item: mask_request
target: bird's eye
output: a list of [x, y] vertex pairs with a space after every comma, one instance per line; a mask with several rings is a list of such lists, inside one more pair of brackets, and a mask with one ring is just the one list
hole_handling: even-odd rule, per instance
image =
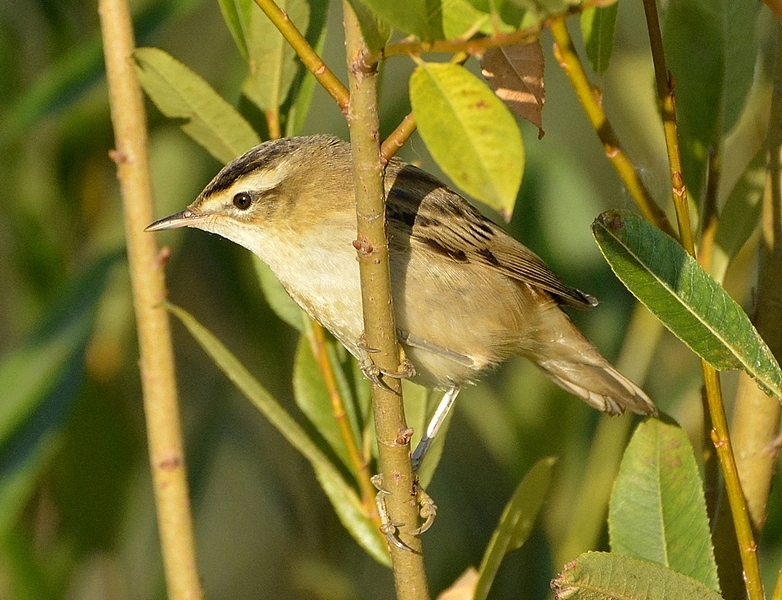
[[240, 192], [235, 195], [233, 199], [233, 203], [235, 207], [241, 210], [246, 210], [251, 207], [252, 202], [252, 198], [250, 194], [246, 192]]

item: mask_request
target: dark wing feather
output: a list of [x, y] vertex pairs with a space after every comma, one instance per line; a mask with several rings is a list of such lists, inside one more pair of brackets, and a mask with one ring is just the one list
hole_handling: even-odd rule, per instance
[[388, 216], [392, 235], [395, 228], [404, 230], [415, 239], [456, 261], [481, 263], [497, 269], [509, 277], [547, 291], [559, 302], [579, 308], [589, 308], [598, 304], [595, 298], [563, 283], [560, 278], [549, 269], [540, 257], [511, 237], [498, 226], [483, 216], [460, 196], [423, 171], [412, 166], [392, 163], [387, 174], [391, 186], [388, 192]]

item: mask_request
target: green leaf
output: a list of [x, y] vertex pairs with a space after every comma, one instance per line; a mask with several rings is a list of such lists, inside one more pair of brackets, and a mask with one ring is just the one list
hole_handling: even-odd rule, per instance
[[304, 319], [309, 318], [290, 296], [271, 270], [260, 258], [253, 254], [253, 261], [262, 291], [267, 302], [277, 316], [292, 327], [302, 333], [305, 331]]
[[348, 0], [355, 14], [360, 26], [362, 34], [369, 50], [373, 53], [379, 52], [389, 40], [391, 33], [391, 28], [389, 24], [360, 0]]
[[304, 430], [282, 407], [221, 342], [186, 311], [167, 303], [166, 308], [180, 320], [214, 362], [294, 448], [298, 450], [311, 464], [343, 525], [363, 548], [378, 562], [385, 565], [390, 565], [384, 536], [375, 528], [370, 519], [355, 508], [361, 504], [353, 488], [346, 482], [337, 469]]
[[[248, 60], [249, 72], [242, 89], [244, 94], [263, 111], [277, 108], [282, 105], [301, 66], [297, 60], [295, 51], [266, 16], [255, 4], [252, 0], [231, 0], [246, 6], [243, 10], [236, 11], [242, 22], [242, 29], [249, 55]], [[301, 32], [306, 32], [309, 20], [309, 6], [305, 0], [278, 0], [277, 4]]]
[[391, 566], [385, 538], [371, 520], [367, 518], [360, 500], [352, 488], [348, 487], [335, 469], [324, 469], [321, 463], [312, 463], [318, 481], [334, 507], [340, 521], [362, 547], [379, 563], [387, 567]]
[[222, 163], [226, 163], [261, 142], [258, 135], [244, 118], [227, 102], [221, 97], [199, 76], [164, 51], [154, 48], [139, 48], [133, 54], [141, 85], [162, 113], [171, 118], [186, 120], [181, 126], [186, 133]]
[[640, 423], [625, 452], [610, 500], [608, 521], [611, 550], [616, 554], [661, 564], [701, 582], [715, 591], [720, 591], [702, 483], [699, 472], [688, 437], [677, 425], [654, 419]]
[[[288, 107], [283, 107], [285, 114], [285, 135], [289, 137], [299, 135], [304, 127], [317, 83], [316, 79], [308, 69], [300, 68], [287, 101]], [[305, 38], [321, 57], [326, 39], [326, 24], [328, 13], [328, 0], [309, 0], [310, 14], [309, 19], [310, 23]]]
[[360, 0], [383, 20], [402, 32], [413, 35], [425, 41], [444, 39], [444, 34], [441, 15], [441, 0], [407, 0], [402, 10], [397, 3], [386, 0]]
[[593, 70], [597, 75], [602, 75], [608, 68], [613, 49], [616, 21], [618, 10], [618, 2], [607, 6], [598, 6], [588, 8], [582, 12], [580, 22], [588, 59]]
[[308, 340], [306, 336], [300, 336], [294, 361], [293, 376], [294, 397], [298, 406], [346, 466], [350, 467], [349, 456], [337, 422], [335, 418], [329, 394]]
[[615, 273], [630, 291], [660, 319], [667, 328], [683, 341], [697, 354], [718, 370], [743, 369], [766, 391], [782, 398], [782, 373], [773, 355], [742, 309], [676, 241], [630, 211], [612, 210], [601, 214], [593, 223], [592, 230], [601, 251]]
[[551, 583], [555, 599], [582, 600], [661, 600], [721, 600], [721, 596], [701, 583], [657, 564], [616, 555], [611, 553], [589, 552], [570, 563], [564, 569]]
[[460, 65], [445, 63], [421, 63], [412, 74], [410, 81], [410, 98], [420, 134], [435, 161], [452, 180], [467, 193], [508, 216], [512, 213], [524, 169], [524, 151], [521, 135], [515, 119], [501, 100], [481, 81]]
[[667, 65], [673, 76], [684, 175], [690, 196], [699, 201], [702, 196], [710, 148], [718, 146], [722, 136], [736, 121], [744, 104], [753, 78], [757, 43], [755, 37], [755, 19], [759, 7], [751, 2], [732, 2], [728, 0], [680, 0], [668, 4], [663, 24], [664, 44]]
[[[404, 33], [413, 35], [424, 41], [428, 41], [459, 38], [477, 33], [492, 34], [496, 29], [505, 33], [513, 32], [514, 28], [509, 26], [499, 19], [499, 14], [494, 20], [490, 13], [477, 7], [468, 0], [407, 0], [403, 9], [396, 3], [385, 0], [360, 0], [378, 19], [387, 23]], [[364, 27], [362, 22], [362, 32]]]
[[540, 460], [533, 466], [523, 479], [506, 506], [484, 554], [479, 570], [480, 576], [475, 588], [474, 600], [482, 600], [486, 598], [502, 561], [505, 555], [521, 547], [528, 537], [550, 487], [553, 475], [553, 468], [557, 458], [548, 457]]

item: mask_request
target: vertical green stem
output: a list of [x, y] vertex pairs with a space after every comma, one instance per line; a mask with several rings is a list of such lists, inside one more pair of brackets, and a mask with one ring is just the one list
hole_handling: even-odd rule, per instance
[[142, 96], [131, 58], [134, 46], [130, 8], [125, 0], [99, 0], [99, 7], [116, 149], [111, 154], [117, 166], [122, 195], [129, 266], [139, 341], [141, 373], [150, 462], [154, 486], [160, 542], [169, 598], [173, 600], [203, 598], [197, 568], [178, 409], [173, 355], [167, 311], [159, 307], [166, 297], [163, 273], [164, 255], [159, 254], [154, 237], [143, 230], [152, 220], [152, 199], [147, 150], [147, 129]]
[[[370, 359], [385, 372], [396, 372], [399, 368], [399, 354], [394, 318], [389, 261], [389, 249], [385, 226], [385, 199], [380, 151], [377, 88], [377, 64], [366, 60], [370, 54], [364, 42], [358, 22], [349, 2], [344, 0], [344, 12], [350, 99], [347, 115], [351, 138], [357, 209], [357, 239], [354, 243], [359, 261], [364, 317], [365, 341]], [[386, 377], [389, 390], [373, 383], [372, 397], [379, 456], [387, 509], [391, 522], [397, 526], [399, 541], [408, 548], [389, 544], [398, 598], [408, 600], [429, 598], [420, 539], [411, 533], [417, 526], [418, 516], [414, 479], [409, 456], [410, 433], [405, 421], [400, 381]]]
[[[723, 471], [729, 502], [738, 540], [746, 587], [750, 600], [763, 600], [763, 589], [757, 556], [757, 547], [751, 527], [746, 501], [742, 489], [731, 444], [721, 391], [719, 375], [715, 369], [705, 361], [701, 361], [708, 407], [713, 427], [711, 436]], [[671, 171], [672, 197], [676, 212], [681, 243], [690, 255], [696, 257], [695, 246], [689, 216], [689, 204], [682, 171], [674, 95], [666, 65], [656, 0], [643, 0], [650, 39], [658, 98], [661, 106], [665, 137]]]

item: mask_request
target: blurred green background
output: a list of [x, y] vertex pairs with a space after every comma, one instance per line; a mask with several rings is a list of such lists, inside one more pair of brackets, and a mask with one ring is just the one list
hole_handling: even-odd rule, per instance
[[[147, 462], [133, 315], [124, 252], [123, 222], [114, 165], [107, 155], [113, 144], [95, 3], [82, 0], [0, 2], [0, 549], [0, 598], [146, 599], [165, 597]], [[391, 572], [373, 562], [343, 530], [309, 466], [231, 385], [178, 324], [173, 327], [200, 567], [207, 598], [339, 598], [393, 598]], [[574, 507], [585, 502], [593, 518], [603, 521], [604, 503], [584, 486], [610, 486], [590, 479], [591, 469], [616, 459], [588, 455], [596, 430], [616, 441], [613, 453], [620, 452], [630, 417], [609, 420], [563, 392], [520, 358], [461, 395], [440, 466], [428, 490], [441, 510], [424, 542], [431, 589], [435, 594], [452, 583], [469, 565], [477, 565], [506, 501], [525, 472], [542, 456], [559, 456], [555, 484], [529, 543], [505, 559], [492, 598], [546, 598], [551, 577], [582, 550], [606, 547], [605, 530], [590, 534]], [[545, 34], [546, 76], [545, 137], [538, 142], [536, 128], [522, 124], [529, 162], [510, 229], [569, 283], [600, 298], [599, 308], [572, 316], [609, 359], [617, 358], [635, 304], [602, 259], [588, 229], [594, 217], [607, 208], [633, 208], [551, 52], [551, 38]], [[271, 313], [259, 289], [249, 253], [227, 241], [196, 231], [177, 231], [159, 237], [173, 251], [168, 267], [170, 298], [210, 328], [295, 415], [290, 379], [297, 334]], [[615, 51], [608, 74], [599, 81], [612, 122], [658, 202], [667, 207], [666, 157], [654, 100], [651, 62], [641, 3], [622, 2]], [[162, 47], [201, 75], [236, 105], [246, 68], [213, 0], [135, 1], [138, 44]], [[621, 365], [633, 377], [645, 350], [653, 350], [648, 380], [637, 382], [689, 432], [696, 448], [701, 448], [700, 370], [697, 359], [670, 335], [641, 334]], [[157, 217], [186, 207], [221, 166], [149, 104], [150, 143]], [[381, 113], [386, 134], [408, 110], [406, 84], [413, 62], [394, 58], [384, 73]], [[344, 116], [319, 89], [303, 133], [330, 132], [347, 137]], [[747, 306], [755, 267], [751, 246], [728, 274], [728, 291]], [[344, 54], [339, 3], [330, 12], [325, 60], [344, 81]], [[774, 497], [762, 553], [772, 578], [782, 556], [782, 526]], [[413, 136], [400, 156], [437, 173], [420, 139]], [[723, 377], [729, 400], [735, 378]], [[577, 20], [571, 20], [570, 31], [577, 38]]]

